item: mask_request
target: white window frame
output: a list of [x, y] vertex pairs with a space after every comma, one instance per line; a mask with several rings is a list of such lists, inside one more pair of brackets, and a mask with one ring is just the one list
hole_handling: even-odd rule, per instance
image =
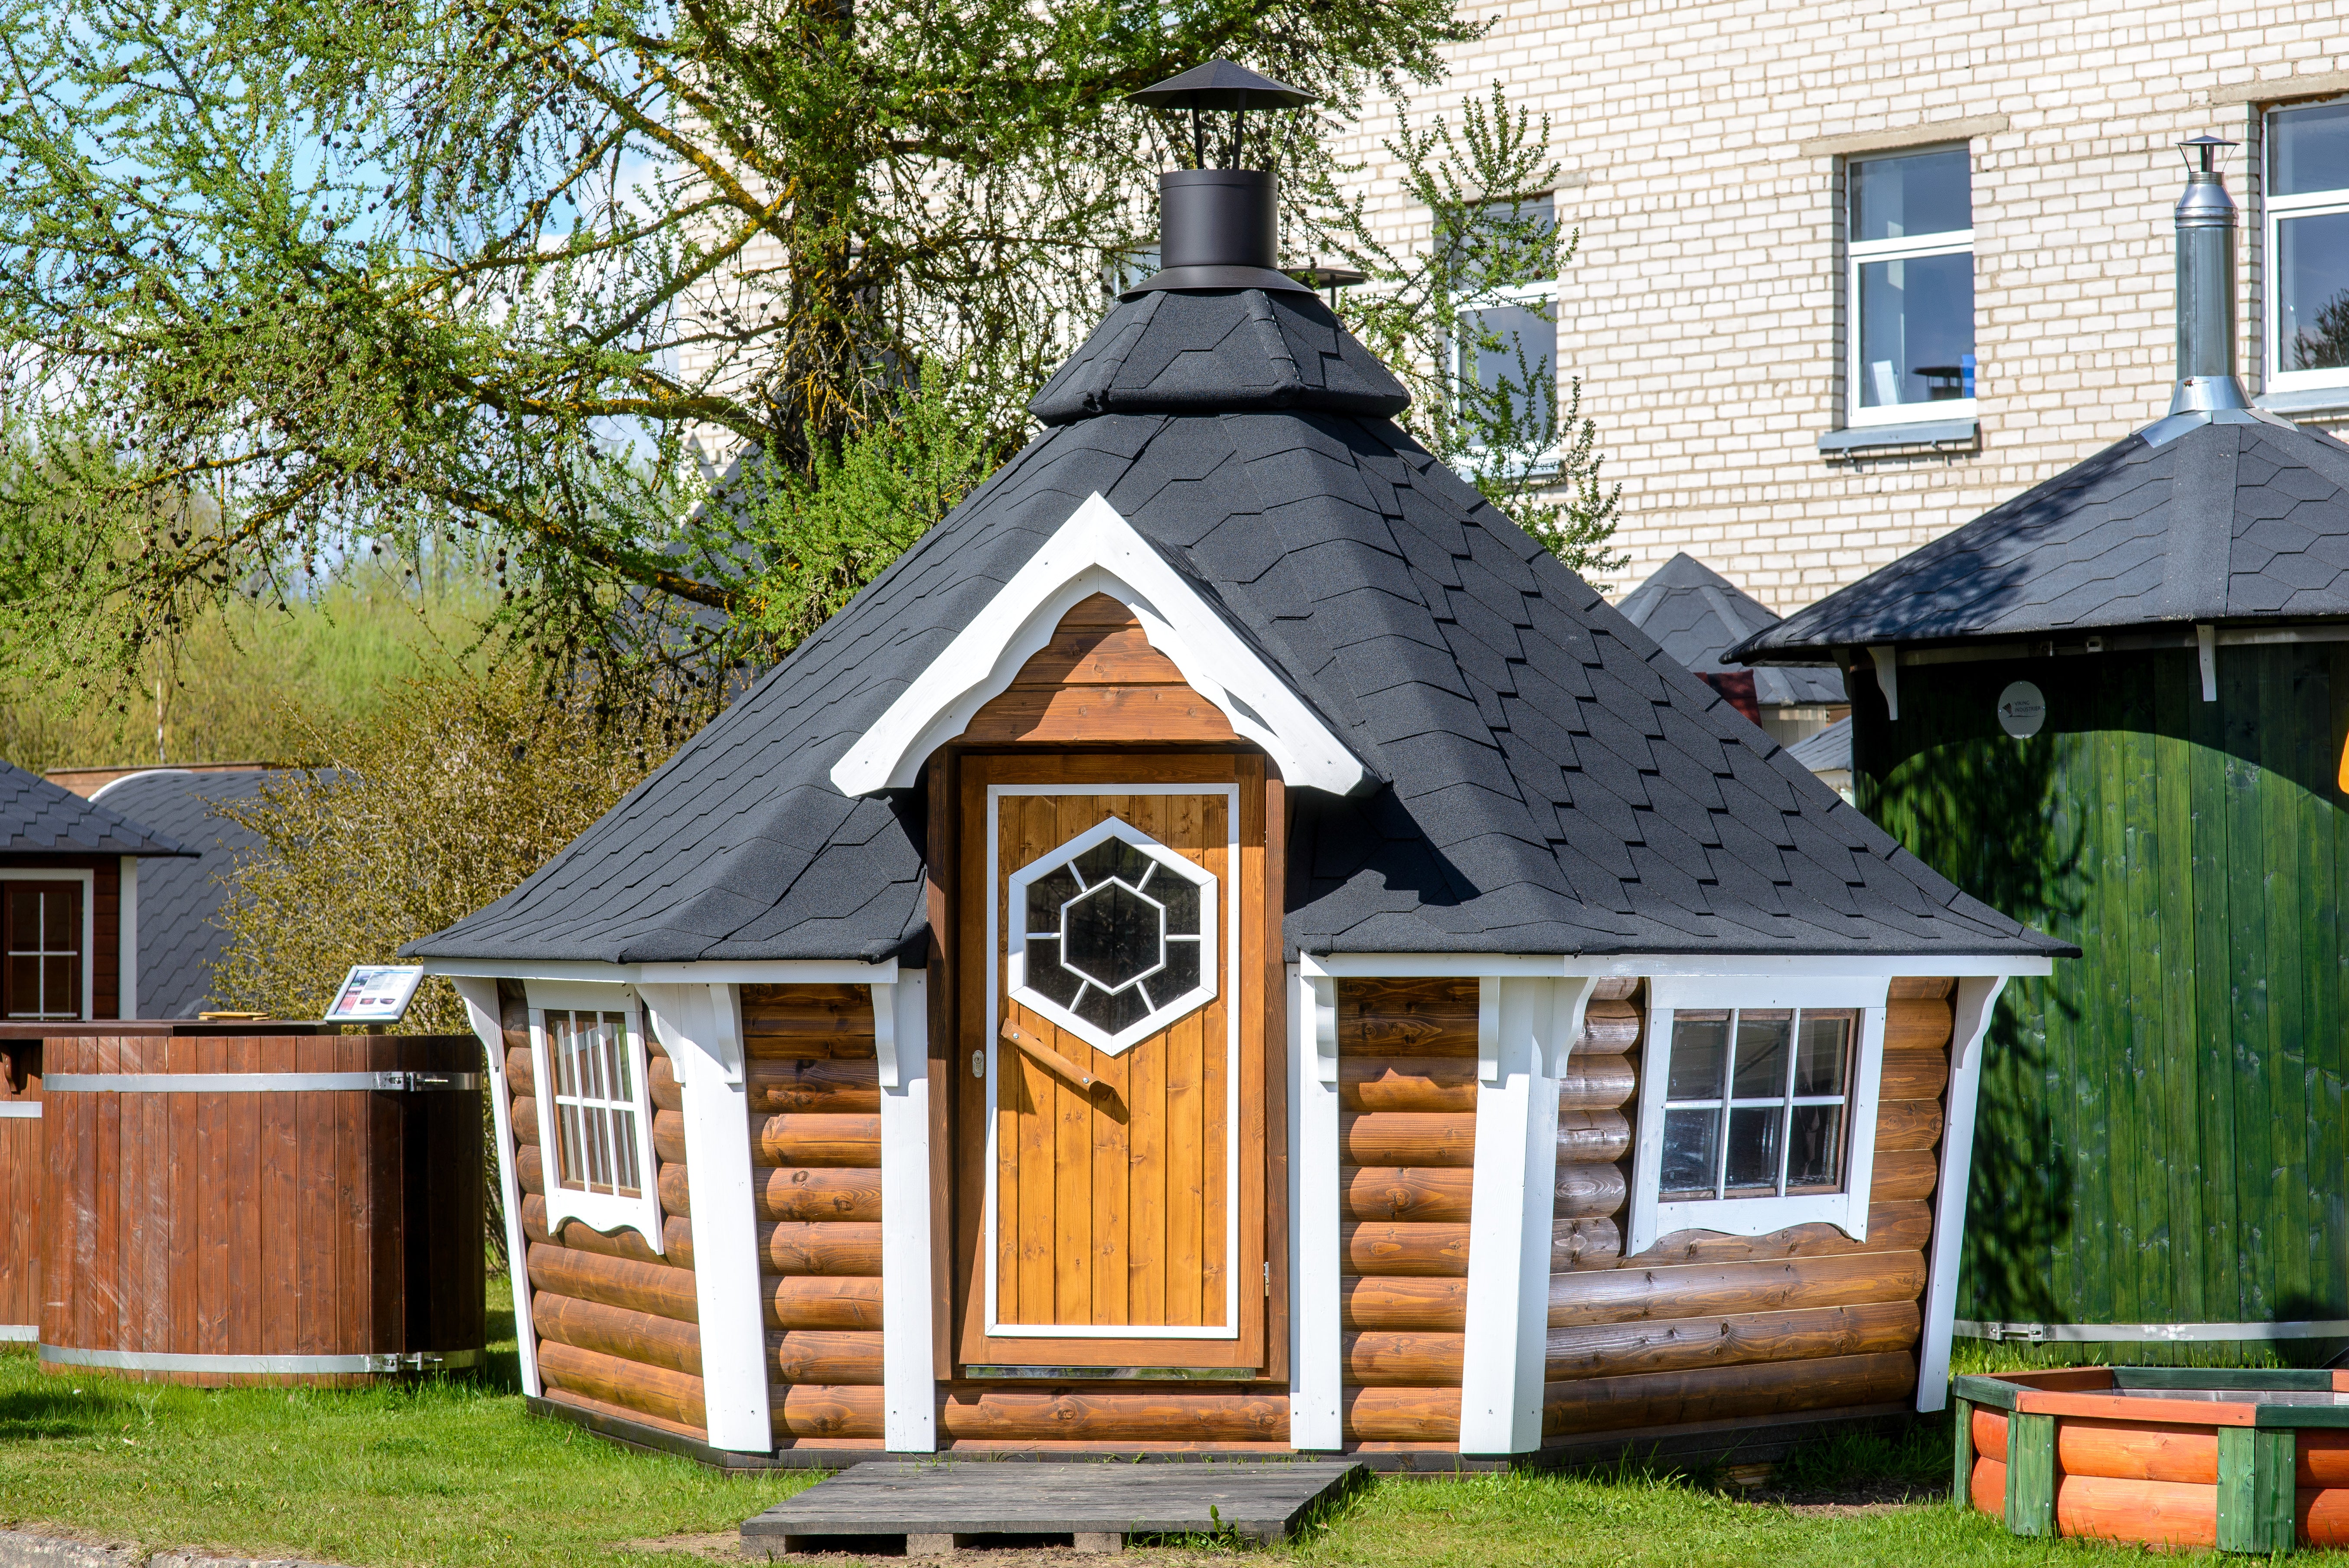
[[[1846, 331], [1846, 428], [1856, 428], [1977, 418], [1979, 399], [1971, 397], [1866, 408], [1862, 402], [1860, 272], [1862, 265], [1892, 261], [1921, 260], [1974, 252], [1974, 229], [1868, 242], [1855, 239], [1856, 166], [1877, 160], [1956, 150], [1967, 155], [1970, 200], [1972, 166], [1970, 142], [1924, 144], [1851, 155], [1846, 159], [1842, 195], [1846, 258], [1843, 281]], [[1977, 378], [1980, 374], [1980, 356], [1976, 349]]]
[[2282, 329], [2281, 229], [2283, 222], [2295, 218], [2332, 214], [2349, 215], [2349, 187], [2292, 196], [2278, 196], [2271, 193], [2277, 115], [2292, 110], [2349, 104], [2349, 98], [2333, 98], [2278, 105], [2266, 111], [2261, 123], [2260, 179], [2263, 211], [2262, 253], [2264, 267], [2261, 309], [2266, 345], [2262, 380], [2267, 392], [2283, 392], [2349, 387], [2349, 366], [2328, 369], [2292, 370], [2285, 367], [2286, 346]]
[[[1556, 345], [1562, 303], [1561, 279], [1554, 277], [1495, 289], [1462, 299], [1455, 308], [1461, 315], [1498, 308], [1548, 308], [1553, 326], [1554, 346], [1547, 370], [1552, 378], [1553, 418], [1557, 418], [1562, 352]], [[1566, 433], [1561, 427], [1557, 435], [1558, 443], [1533, 458], [1525, 473], [1536, 477], [1555, 473], [1558, 466]], [[1462, 378], [1459, 356], [1464, 346], [1456, 335], [1445, 346], [1450, 363], [1447, 367], [1455, 383]], [[1535, 191], [1516, 199], [1518, 204], [1533, 205], [1547, 196], [1551, 203], [1553, 227], [1558, 223], [1557, 191]], [[1462, 456], [1472, 459], [1483, 455], [1485, 448], [1466, 448]], [[1510, 205], [1507, 200], [1485, 203], [1485, 208]]]
[[[0, 867], [0, 881], [47, 882], [78, 882], [81, 888], [81, 929], [82, 951], [79, 1021], [95, 1019], [95, 872], [88, 868]], [[118, 956], [118, 975], [123, 961]], [[36, 1022], [26, 1017], [16, 1022]]]
[[[1805, 1223], [1832, 1223], [1854, 1240], [1865, 1242], [1879, 1098], [1889, 977], [1792, 979], [1781, 976], [1745, 975], [1651, 979], [1640, 1078], [1639, 1117], [1627, 1256], [1643, 1253], [1664, 1235], [1692, 1230], [1755, 1238]], [[1843, 1188], [1837, 1192], [1664, 1202], [1661, 1195], [1662, 1138], [1674, 1016], [1677, 1012], [1764, 1009], [1855, 1010], [1860, 1016], [1849, 1090], [1849, 1151]]]
[[[605, 1235], [624, 1229], [636, 1230], [657, 1253], [664, 1252], [663, 1222], [658, 1196], [658, 1163], [653, 1143], [653, 1110], [649, 1097], [647, 1019], [634, 985], [532, 980], [526, 983], [541, 1164], [550, 1229], [574, 1217]], [[630, 1068], [642, 1180], [636, 1195], [566, 1188], [560, 1179], [561, 1154], [554, 1107], [556, 1080], [549, 1046], [546, 1014], [562, 1011], [617, 1013], [625, 1019], [623, 1047]]]

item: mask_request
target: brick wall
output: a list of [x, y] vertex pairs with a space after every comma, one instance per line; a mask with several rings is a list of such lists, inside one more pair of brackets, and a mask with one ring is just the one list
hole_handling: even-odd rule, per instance
[[[1463, 0], [1463, 14], [1494, 18], [1486, 39], [1451, 50], [1452, 78], [1413, 100], [1415, 119], [1503, 81], [1520, 100], [1547, 111], [1569, 178], [1558, 211], [1583, 236], [1560, 293], [1560, 360], [1584, 381], [1584, 402], [1625, 498], [1619, 542], [1632, 564], [1605, 585], [1619, 597], [1676, 551], [1686, 548], [1784, 614], [1877, 568], [2162, 414], [2174, 371], [2170, 210], [2184, 180], [2174, 141], [2207, 129], [2248, 141], [2259, 120], [2248, 83], [2349, 73], [2349, 40], [2334, 0], [2147, 0], [2131, 6], [1950, 0]], [[1980, 449], [1823, 459], [1816, 438], [1841, 424], [1840, 158], [1808, 143], [1917, 128], [1920, 145], [1951, 121], [1973, 121], [1976, 327], [1982, 386]], [[1389, 240], [1424, 236], [1427, 216], [1404, 205], [1380, 140], [1392, 129], [1392, 105], [1374, 102], [1342, 150], [1358, 160]], [[2243, 371], [2257, 387], [2257, 150], [2247, 145], [2229, 166], [2230, 190], [2243, 208]]]

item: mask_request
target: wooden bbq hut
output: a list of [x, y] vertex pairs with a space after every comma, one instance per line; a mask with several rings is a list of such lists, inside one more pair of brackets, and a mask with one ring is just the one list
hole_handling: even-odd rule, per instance
[[[411, 947], [464, 993], [493, 1068], [526, 1387], [543, 1412], [730, 1463], [839, 1463], [874, 1451], [1057, 1454], [1349, 1452], [1396, 1467], [1640, 1445], [1761, 1451], [1828, 1423], [1942, 1404], [1954, 1243], [1980, 1030], [2006, 976], [2045, 974], [2063, 947], [1962, 893], [1842, 802], [1393, 423], [1407, 396], [1312, 294], [1275, 269], [1273, 177], [1206, 167], [1161, 176], [1164, 271], [1127, 293], [1030, 405], [1043, 434], [657, 772], [510, 896]], [[1144, 97], [1210, 114], [1296, 105], [1303, 96], [1219, 61]]]
[[2349, 446], [2251, 407], [2234, 376], [2232, 209], [2207, 137], [2185, 145], [2193, 167], [2178, 211], [2179, 376], [2167, 416], [1742, 645], [1733, 656], [1759, 663], [1834, 657], [1852, 685], [1852, 761], [1860, 807], [1967, 891], [2080, 945], [2085, 955], [2010, 991], [1982, 1079], [1982, 1123], [1958, 1315], [1965, 1334], [2116, 1345], [2131, 1359], [2167, 1359], [2179, 1344], [2349, 1338], [2349, 1154], [2340, 1132], [2349, 1029], [2341, 903], [2349, 874]]

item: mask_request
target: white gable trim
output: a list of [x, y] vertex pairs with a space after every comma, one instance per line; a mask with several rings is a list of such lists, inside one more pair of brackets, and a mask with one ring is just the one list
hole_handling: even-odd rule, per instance
[[1131, 607], [1151, 645], [1174, 664], [1188, 684], [1224, 713], [1235, 731], [1269, 753], [1288, 784], [1346, 795], [1372, 781], [1366, 769], [1323, 721], [1112, 507], [1095, 491], [848, 751], [829, 775], [835, 788], [851, 797], [914, 786], [928, 755], [963, 732], [980, 707], [1008, 688], [1027, 660], [1046, 646], [1068, 610], [1095, 593], [1108, 594]]

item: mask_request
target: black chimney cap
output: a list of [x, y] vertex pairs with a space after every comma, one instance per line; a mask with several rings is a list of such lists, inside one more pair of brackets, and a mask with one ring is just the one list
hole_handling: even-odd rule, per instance
[[1133, 101], [1155, 108], [1206, 110], [1259, 110], [1299, 108], [1319, 100], [1317, 95], [1282, 84], [1219, 57], [1128, 95]]

